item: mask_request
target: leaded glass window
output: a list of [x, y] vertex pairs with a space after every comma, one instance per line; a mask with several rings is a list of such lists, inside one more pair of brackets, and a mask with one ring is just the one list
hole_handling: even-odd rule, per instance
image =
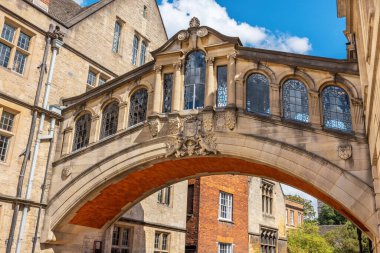
[[12, 26], [7, 24], [4, 24], [1, 36], [2, 38], [10, 42], [13, 42], [14, 37], [16, 29]]
[[225, 65], [223, 66], [218, 66], [217, 69], [217, 87], [216, 106], [219, 107], [226, 107], [227, 105], [227, 66]]
[[164, 77], [163, 97], [163, 110], [162, 108], [163, 113], [166, 113], [171, 112], [172, 104], [172, 90], [173, 78], [173, 74], [169, 73], [171, 74], [165, 74]]
[[148, 94], [146, 89], [140, 89], [134, 93], [131, 97], [130, 105], [129, 118], [129, 126], [132, 126], [146, 120], [147, 106]]
[[270, 114], [270, 109], [269, 86], [269, 82], [267, 78], [261, 74], [255, 73], [250, 75], [247, 79], [246, 84], [246, 108], [248, 112], [252, 112], [262, 114]]
[[14, 118], [14, 114], [8, 113], [10, 112], [3, 111], [1, 116], [0, 125], [0, 129], [2, 129], [11, 132], [13, 128]]
[[95, 86], [96, 78], [96, 74], [94, 72], [90, 71], [88, 73], [87, 84], [93, 87]]
[[187, 57], [185, 68], [185, 81], [184, 104], [184, 109], [194, 109], [203, 108], [204, 106], [205, 79], [205, 73], [206, 67], [205, 56], [203, 52], [199, 51], [195, 51], [190, 53]]
[[261, 238], [260, 242], [261, 246], [261, 253], [276, 253], [277, 239], [277, 230], [262, 227], [261, 230]]
[[116, 21], [115, 24], [114, 33], [113, 44], [112, 51], [116, 53], [119, 52], [119, 48], [121, 33], [121, 25], [119, 21]]
[[307, 90], [305, 86], [302, 82], [295, 79], [288, 79], [283, 85], [283, 112], [284, 118], [296, 121], [305, 122], [305, 123], [309, 122], [308, 98]]
[[102, 116], [101, 139], [114, 134], [116, 133], [118, 124], [118, 117], [119, 107], [117, 102], [112, 102], [104, 108], [102, 115]]
[[117, 226], [115, 225], [112, 232], [112, 240], [111, 253], [129, 253], [130, 251], [130, 229], [125, 227]]
[[104, 78], [100, 77], [99, 78], [99, 84], [98, 85], [100, 86], [104, 84], [105, 84], [106, 80]]
[[23, 74], [25, 67], [26, 60], [27, 56], [24, 55], [18, 51], [16, 51], [14, 59], [13, 68], [14, 71], [20, 74]]
[[323, 115], [324, 125], [326, 128], [335, 129], [343, 131], [352, 131], [352, 125], [350, 107], [349, 97], [345, 91], [341, 88], [336, 86], [327, 86], [322, 92], [322, 101]]
[[169, 252], [169, 243], [170, 235], [167, 233], [159, 232], [155, 232], [154, 249], [154, 253], [160, 253]]
[[0, 66], [5, 67], [7, 68], [10, 57], [11, 48], [2, 43], [0, 43]]
[[31, 37], [22, 32], [21, 31], [18, 39], [18, 41], [17, 46], [27, 51], [29, 48], [30, 41]]
[[6, 156], [9, 144], [9, 139], [11, 138], [6, 136], [0, 135], [0, 161], [4, 162], [6, 160]]
[[141, 65], [145, 64], [146, 50], [146, 45], [145, 41], [142, 41], [141, 45], [140, 58], [140, 65]]
[[137, 36], [134, 36], [133, 42], [132, 55], [132, 64], [136, 65], [137, 57], [138, 54], [139, 40]]
[[74, 138], [73, 151], [80, 149], [87, 146], [89, 142], [90, 131], [91, 125], [91, 114], [87, 113], [78, 118], [75, 125], [75, 133]]

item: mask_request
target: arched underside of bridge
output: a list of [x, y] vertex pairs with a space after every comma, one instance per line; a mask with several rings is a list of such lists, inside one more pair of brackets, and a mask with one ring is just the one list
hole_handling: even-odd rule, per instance
[[[198, 156], [188, 156], [180, 158], [172, 157], [166, 158], [167, 151], [166, 144], [171, 137], [163, 137], [130, 146], [89, 166], [72, 180], [51, 199], [46, 213], [49, 224], [43, 228], [58, 234], [60, 228], [69, 226], [78, 227], [77, 225], [96, 229], [103, 229], [107, 227], [129, 208], [150, 194], [166, 185], [196, 176], [218, 174], [243, 174], [268, 178], [291, 185], [312, 195], [333, 207], [352, 221], [373, 239], [378, 238], [377, 225], [373, 188], [363, 181], [349, 172], [317, 156], [302, 149], [272, 140], [239, 134], [225, 134], [221, 133], [214, 136], [218, 153], [214, 155]], [[83, 166], [92, 162], [91, 158], [87, 158]]]

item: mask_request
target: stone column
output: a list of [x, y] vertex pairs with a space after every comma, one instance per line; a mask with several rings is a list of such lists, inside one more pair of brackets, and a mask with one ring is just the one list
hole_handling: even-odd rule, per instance
[[154, 87], [153, 106], [153, 115], [160, 113], [161, 111], [162, 105], [161, 107], [162, 88], [162, 66], [155, 66], [155, 82]]
[[322, 124], [320, 109], [319, 100], [319, 95], [318, 91], [309, 90], [309, 107], [310, 123], [312, 124], [321, 126]]
[[364, 124], [363, 105], [362, 101], [360, 99], [352, 98], [351, 101], [351, 109], [352, 125], [353, 131], [357, 132], [364, 133]]
[[63, 156], [69, 154], [72, 150], [73, 131], [73, 128], [71, 127], [67, 127], [63, 132], [62, 148], [61, 152], [61, 156]]
[[228, 60], [228, 70], [227, 83], [228, 81], [227, 88], [227, 106], [230, 107], [235, 107], [236, 105], [236, 96], [235, 85], [236, 65], [236, 57], [237, 53], [235, 51], [227, 56]]
[[95, 142], [99, 140], [100, 130], [99, 132], [100, 124], [100, 116], [98, 115], [94, 115], [91, 119], [90, 135], [89, 138], [89, 144]]
[[182, 86], [181, 77], [181, 70], [182, 64], [180, 61], [174, 64], [173, 64], [175, 71], [174, 79], [173, 94], [172, 104], [173, 112], [177, 112], [181, 110], [180, 106], [181, 96], [181, 84]]
[[271, 113], [274, 117], [275, 116], [281, 117], [280, 102], [280, 88], [278, 84], [272, 83], [270, 85], [270, 107]]
[[207, 109], [212, 109], [214, 104], [214, 97], [215, 92], [214, 85], [214, 57], [208, 57], [207, 60], [207, 75], [205, 91], [205, 95], [204, 108]]
[[242, 110], [243, 109], [245, 108], [244, 103], [244, 98], [245, 96], [243, 80], [239, 79], [240, 80], [236, 80], [236, 107]]
[[128, 108], [128, 103], [126, 102], [122, 102], [121, 104], [120, 102], [119, 108], [118, 121], [117, 132], [121, 131], [127, 128], [127, 124], [128, 114], [127, 116]]

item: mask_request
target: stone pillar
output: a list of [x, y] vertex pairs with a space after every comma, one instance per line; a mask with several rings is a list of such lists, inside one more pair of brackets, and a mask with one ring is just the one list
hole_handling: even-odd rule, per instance
[[182, 86], [181, 77], [181, 71], [182, 63], [180, 62], [176, 62], [178, 63], [173, 64], [175, 71], [174, 80], [172, 106], [173, 109], [172, 110], [173, 112], [177, 112], [181, 110], [180, 106], [181, 96], [181, 84]]
[[271, 113], [274, 117], [275, 116], [281, 117], [280, 102], [280, 88], [278, 84], [272, 83], [270, 85], [270, 107]]
[[243, 109], [245, 108], [244, 102], [244, 98], [246, 94], [245, 95], [244, 89], [244, 85], [243, 80], [239, 79], [240, 80], [236, 80], [236, 107], [242, 110]]
[[127, 112], [128, 114], [128, 103], [126, 102], [121, 102], [119, 106], [118, 121], [117, 132], [121, 131], [127, 128], [127, 123], [128, 117]]
[[228, 60], [228, 70], [227, 83], [228, 81], [227, 88], [227, 106], [230, 107], [235, 107], [236, 105], [236, 94], [235, 85], [236, 65], [236, 57], [237, 53], [235, 51], [227, 56]]
[[364, 133], [364, 124], [363, 105], [362, 101], [360, 99], [352, 98], [351, 101], [351, 109], [352, 125], [353, 131], [361, 133]]
[[309, 90], [309, 107], [310, 123], [312, 124], [321, 126], [322, 125], [320, 109], [319, 102], [319, 95], [318, 91]]
[[205, 91], [205, 95], [204, 108], [207, 109], [212, 109], [215, 102], [214, 97], [215, 92], [214, 85], [214, 57], [208, 57], [207, 60], [207, 75]]
[[153, 106], [153, 115], [157, 114], [161, 112], [162, 104], [161, 106], [162, 90], [162, 66], [155, 66], [155, 82], [154, 87]]
[[62, 148], [61, 152], [61, 156], [63, 156], [69, 154], [72, 150], [73, 131], [73, 128], [71, 127], [67, 127], [63, 132]]
[[91, 125], [90, 129], [89, 144], [90, 144], [99, 140], [100, 130], [99, 132], [100, 124], [100, 116], [98, 115], [94, 115], [91, 119]]

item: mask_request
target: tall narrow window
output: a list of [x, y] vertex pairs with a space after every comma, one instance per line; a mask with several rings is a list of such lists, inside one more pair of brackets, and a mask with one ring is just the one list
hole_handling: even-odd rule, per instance
[[185, 68], [185, 81], [184, 104], [184, 109], [196, 109], [204, 107], [204, 102], [205, 80], [205, 71], [206, 67], [205, 56], [203, 52], [199, 51], [195, 51], [191, 53], [187, 56]]
[[121, 25], [119, 21], [117, 21], [115, 22], [114, 35], [113, 42], [112, 51], [116, 53], [119, 52], [120, 39], [121, 35]]
[[295, 79], [291, 79], [286, 81], [283, 85], [283, 110], [284, 118], [296, 121], [305, 122], [305, 123], [309, 122], [308, 99], [307, 89], [303, 83]]
[[347, 132], [352, 130], [352, 125], [350, 107], [349, 97], [345, 91], [341, 88], [336, 86], [329, 86], [322, 90], [322, 102], [323, 114], [324, 126], [327, 128], [339, 130], [343, 131], [347, 131]]
[[302, 216], [303, 216], [302, 212], [298, 212], [298, 222], [297, 226], [303, 225], [302, 224], [303, 219]]
[[118, 120], [118, 115], [119, 107], [117, 102], [112, 102], [104, 108], [102, 115], [102, 116], [101, 139], [111, 135], [115, 134], [117, 130]]
[[271, 215], [273, 211], [273, 188], [274, 184], [270, 182], [262, 180], [261, 184], [262, 194], [262, 211], [264, 214], [268, 214]]
[[218, 253], [230, 253], [234, 252], [232, 250], [232, 244], [228, 243], [218, 243]]
[[10, 42], [13, 42], [16, 30], [16, 28], [8, 24], [4, 24], [1, 36], [2, 38]]
[[129, 229], [125, 227], [117, 226], [115, 225], [113, 229], [112, 238], [112, 240], [111, 253], [129, 253], [130, 251], [130, 229]]
[[294, 211], [292, 210], [290, 210], [290, 225], [294, 226]]
[[262, 227], [261, 230], [261, 241], [260, 239], [261, 251], [263, 253], [276, 253], [277, 237], [277, 230]]
[[4, 111], [3, 111], [1, 116], [0, 123], [0, 161], [2, 162], [6, 161], [6, 158], [9, 147], [10, 140], [12, 135], [14, 120], [15, 115], [11, 113]]
[[195, 194], [194, 189], [195, 189], [194, 184], [190, 184], [192, 185], [188, 185], [187, 203], [187, 213], [188, 215], [192, 215], [194, 211], [194, 192]]
[[160, 232], [155, 232], [154, 249], [154, 253], [164, 253], [169, 252], [169, 241], [170, 237], [168, 233]]
[[17, 46], [27, 51], [28, 51], [31, 37], [22, 32], [21, 31], [19, 37], [18, 41]]
[[135, 65], [136, 65], [138, 52], [139, 42], [139, 40], [137, 36], [134, 36], [133, 42], [132, 55], [132, 64]]
[[216, 95], [217, 100], [216, 103], [217, 107], [226, 107], [227, 105], [227, 66], [223, 65], [225, 66], [218, 66], [217, 69], [217, 97]]
[[0, 66], [5, 67], [7, 68], [10, 57], [11, 48], [2, 43], [0, 43]]
[[87, 146], [89, 142], [90, 131], [91, 123], [91, 114], [87, 113], [78, 118], [75, 125], [75, 132], [73, 146], [73, 151], [80, 149]]
[[162, 108], [163, 113], [166, 113], [171, 112], [172, 104], [172, 90], [173, 78], [173, 74], [169, 73], [171, 74], [164, 74], [164, 78], [163, 97], [163, 110]]
[[232, 211], [233, 199], [233, 195], [225, 192], [220, 192], [219, 197], [219, 219], [224, 220], [232, 221]]
[[166, 187], [158, 191], [158, 196], [157, 194], [158, 199], [158, 203], [167, 205], [168, 206], [170, 205], [171, 201], [171, 186], [167, 187]]
[[146, 50], [146, 42], [144, 41], [143, 40], [141, 44], [140, 59], [140, 65], [141, 65], [145, 64]]
[[140, 89], [134, 93], [131, 97], [130, 101], [129, 122], [129, 126], [132, 126], [138, 123], [145, 121], [146, 119], [147, 106], [148, 94], [146, 89]]
[[26, 60], [27, 57], [18, 51], [16, 51], [13, 66], [13, 70], [18, 73], [21, 74], [23, 74]]
[[142, 13], [144, 18], [147, 18], [147, 15], [148, 9], [146, 5], [144, 5], [143, 8], [143, 12]]
[[270, 110], [269, 87], [269, 81], [264, 75], [255, 73], [250, 75], [247, 79], [246, 84], [246, 108], [248, 112], [252, 112], [262, 114], [270, 114]]
[[87, 84], [93, 87], [95, 86], [96, 80], [96, 74], [94, 72], [90, 71], [88, 73]]

